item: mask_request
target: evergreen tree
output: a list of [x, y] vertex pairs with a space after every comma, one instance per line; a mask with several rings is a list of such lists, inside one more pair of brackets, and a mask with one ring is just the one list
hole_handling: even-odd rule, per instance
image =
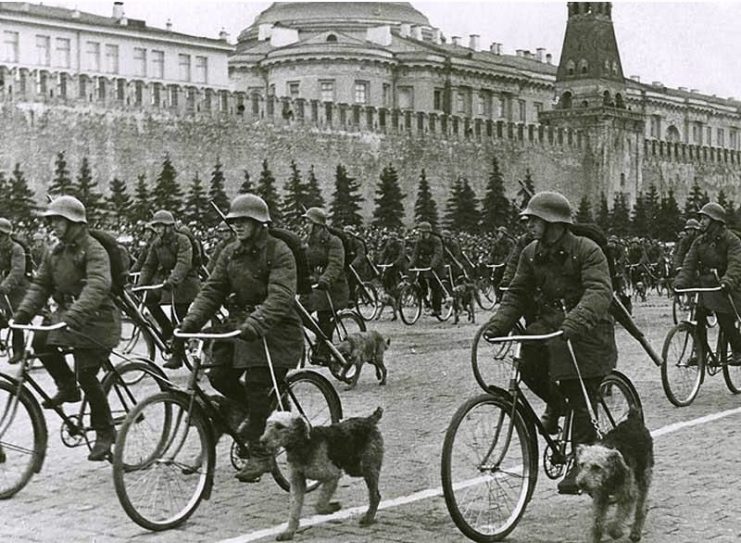
[[177, 173], [168, 156], [166, 154], [161, 171], [157, 178], [151, 194], [155, 210], [167, 210], [171, 212], [176, 216], [178, 215], [182, 204], [183, 194], [181, 189], [176, 181]]
[[661, 206], [661, 200], [656, 187], [653, 183], [649, 186], [649, 190], [643, 198], [643, 204], [646, 220], [646, 230], [643, 231], [654, 239], [657, 235], [656, 229], [657, 227], [657, 221]]
[[623, 236], [629, 234], [630, 224], [630, 212], [623, 192], [616, 192], [614, 198], [610, 220], [613, 230], [616, 235]]
[[[10, 186], [9, 181], [6, 176], [5, 172], [0, 171], [0, 194], [7, 195], [9, 191]], [[2, 198], [0, 201], [0, 216], [4, 217], [8, 217], [11, 215], [10, 210], [11, 209], [7, 198]]]
[[375, 226], [393, 229], [397, 229], [403, 226], [404, 207], [403, 202], [405, 196], [402, 192], [399, 184], [398, 175], [396, 171], [390, 163], [387, 167], [383, 168], [378, 186], [376, 191], [375, 206], [372, 224]]
[[535, 193], [534, 183], [532, 179], [530, 171], [528, 167], [524, 180], [521, 183], [521, 187], [517, 194], [517, 198], [519, 198], [519, 209], [525, 209], [531, 198]]
[[10, 182], [10, 186], [7, 195], [8, 204], [9, 208], [8, 217], [11, 222], [17, 222], [21, 221], [28, 222], [32, 219], [37, 208], [35, 201], [35, 194], [28, 186], [28, 184], [20, 167], [20, 163], [16, 163]]
[[458, 208], [458, 219], [457, 230], [465, 232], [474, 233], [478, 232], [481, 216], [478, 207], [478, 202], [475, 192], [466, 178], [463, 178], [459, 195]]
[[648, 231], [649, 225], [649, 219], [646, 214], [645, 199], [641, 191], [636, 195], [636, 200], [632, 211], [631, 222], [631, 232], [637, 236], [645, 236]]
[[153, 213], [153, 205], [151, 200], [149, 188], [147, 186], [145, 174], [140, 174], [137, 178], [134, 190], [134, 196], [131, 208], [131, 219], [136, 222], [145, 221], [149, 221]]
[[591, 203], [589, 197], [585, 194], [581, 198], [576, 216], [577, 223], [592, 223], [593, 219], [591, 209]]
[[85, 206], [88, 223], [92, 225], [99, 221], [105, 213], [103, 195], [97, 189], [97, 181], [93, 180], [91, 171], [87, 157], [83, 157], [80, 167], [80, 171], [77, 180], [75, 190], [77, 197]]
[[267, 204], [273, 224], [278, 225], [283, 225], [282, 216], [280, 210], [280, 199], [275, 184], [275, 179], [268, 166], [267, 160], [264, 160], [262, 166], [263, 166], [256, 190], [256, 194], [262, 198]]
[[[222, 169], [222, 165], [218, 159], [212, 174], [209, 191], [209, 200], [215, 204], [220, 210], [224, 210], [228, 209], [230, 202], [225, 190], [225, 178]], [[206, 211], [206, 217], [208, 218], [210, 227], [218, 224], [221, 220], [218, 214], [206, 200], [202, 205], [201, 212]], [[197, 222], [202, 220], [203, 214], [199, 217], [195, 217], [191, 219]]]
[[667, 195], [661, 199], [660, 210], [656, 219], [655, 234], [657, 238], [663, 241], [671, 241], [676, 239], [679, 232], [683, 226], [683, 222], [678, 204], [674, 196], [674, 191], [670, 188]]
[[693, 218], [704, 204], [703, 201], [704, 197], [701, 188], [696, 179], [695, 182], [692, 186], [685, 202], [684, 211], [684, 216], [686, 219]]
[[[215, 215], [217, 214], [209, 203], [209, 199], [206, 196], [204, 186], [197, 172], [192, 181], [185, 199], [183, 214], [184, 221], [188, 223], [193, 222], [200, 222], [204, 214], [204, 210], [209, 210]], [[228, 207], [228, 201], [226, 206], [218, 208], [225, 211]]]
[[437, 230], [438, 218], [437, 204], [432, 196], [429, 183], [426, 177], [426, 171], [422, 169], [418, 184], [416, 201], [414, 207], [414, 218], [416, 224], [423, 221], [429, 222], [432, 226], [433, 230]]
[[728, 211], [728, 202], [727, 197], [723, 189], [721, 188], [718, 193], [716, 200], [718, 204]]
[[323, 208], [325, 205], [325, 201], [323, 197], [319, 183], [315, 175], [314, 166], [311, 164], [309, 171], [306, 187], [306, 203], [307, 207], [319, 207]]
[[300, 171], [293, 159], [290, 164], [291, 175], [284, 186], [283, 194], [282, 207], [283, 222], [287, 228], [294, 230], [298, 229], [301, 225], [303, 220], [302, 217], [306, 210], [311, 206], [307, 205], [307, 188], [302, 180]]
[[606, 195], [603, 191], [600, 196], [600, 203], [599, 208], [596, 219], [596, 222], [601, 229], [606, 233], [611, 230], [610, 217], [610, 212]]
[[122, 221], [129, 221], [134, 220], [132, 217], [132, 203], [131, 198], [127, 191], [126, 183], [114, 177], [109, 186], [109, 194], [105, 201], [107, 208], [115, 211], [116, 224], [120, 227]]
[[446, 229], [458, 231], [459, 216], [459, 203], [461, 199], [462, 181], [462, 177], [457, 177], [453, 182], [450, 188], [448, 198], [446, 202], [445, 211], [443, 218], [443, 224]]
[[[494, 232], [498, 226], [507, 226], [510, 221], [513, 212], [511, 204], [505, 195], [504, 184], [503, 178], [496, 157], [492, 157], [492, 165], [482, 204], [482, 227], [485, 232]], [[529, 200], [528, 196], [525, 202], [525, 206]], [[532, 179], [528, 182], [532, 183]]]
[[361, 205], [360, 204], [363, 200], [362, 196], [358, 193], [360, 187], [356, 180], [348, 175], [345, 167], [340, 164], [337, 166], [335, 179], [335, 190], [330, 208], [331, 220], [331, 224], [336, 227], [341, 227], [349, 225], [354, 226], [362, 226], [363, 220], [360, 214]]
[[240, 186], [238, 192], [239, 194], [254, 193], [254, 187], [250, 177], [249, 173], [245, 168], [244, 173], [244, 177], [243, 182]]
[[75, 195], [74, 184], [69, 171], [64, 152], [59, 152], [56, 157], [55, 164], [54, 176], [48, 189], [48, 193], [53, 196], [68, 195]]

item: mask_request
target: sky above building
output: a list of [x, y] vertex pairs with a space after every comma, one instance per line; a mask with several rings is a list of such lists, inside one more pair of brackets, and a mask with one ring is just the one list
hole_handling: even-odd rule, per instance
[[[741, 16], [741, 2], [613, 2], [613, 19], [625, 76], [639, 75], [642, 82], [658, 81], [669, 87], [686, 87], [708, 94], [741, 99]], [[444, 2], [433, 1], [412, 2], [413, 6], [427, 16], [431, 25], [440, 28], [446, 37], [459, 36], [466, 45], [470, 34], [480, 34], [481, 47], [487, 49], [491, 42], [503, 43], [503, 53], [514, 54], [516, 49], [535, 51], [540, 46], [553, 54], [554, 63], [558, 62], [567, 19], [566, 2], [499, 2], [462, 2], [448, 0]], [[163, 28], [169, 18], [175, 31], [215, 38], [222, 28], [228, 32], [232, 43], [243, 29], [249, 26], [260, 12], [269, 6], [272, 2], [248, 2], [233, 0], [124, 0], [124, 10], [127, 17], [146, 20], [148, 25]], [[46, 1], [46, 3], [104, 15], [111, 15], [113, 1], [92, 0]]]

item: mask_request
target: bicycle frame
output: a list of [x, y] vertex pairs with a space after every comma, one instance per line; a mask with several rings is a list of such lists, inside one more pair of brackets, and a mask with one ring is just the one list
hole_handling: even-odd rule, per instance
[[[414, 284], [421, 286], [419, 279], [421, 273], [430, 271], [437, 283], [441, 287], [444, 298], [447, 298], [452, 296], [444, 284], [435, 270], [430, 267], [425, 267], [423, 268], [409, 268], [409, 271], [415, 274]], [[452, 274], [450, 265], [445, 265], [448, 271], [448, 278], [452, 287]]]
[[[295, 300], [295, 305], [304, 324], [304, 336], [309, 343], [312, 343], [310, 338], [307, 334], [307, 328], [315, 335], [315, 342], [322, 341], [336, 359], [342, 362], [343, 366], [347, 366], [347, 362], [342, 354], [339, 352], [331, 341], [321, 329], [318, 323], [311, 313], [306, 309], [297, 296]], [[335, 321], [344, 327], [334, 311], [334, 306], [331, 306], [335, 317]], [[345, 329], [345, 334], [348, 332]]]

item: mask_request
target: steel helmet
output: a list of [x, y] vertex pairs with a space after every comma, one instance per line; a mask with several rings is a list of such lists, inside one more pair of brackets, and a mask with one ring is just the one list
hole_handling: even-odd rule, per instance
[[417, 230], [420, 232], [432, 232], [432, 227], [430, 222], [426, 221], [421, 221], [417, 226]]
[[699, 230], [700, 228], [700, 223], [695, 219], [691, 219], [693, 218], [687, 220], [684, 226], [684, 230], [692, 229]]
[[326, 212], [322, 209], [318, 207], [309, 208], [304, 214], [303, 217], [311, 221], [312, 223], [326, 226], [327, 220], [327, 216]]
[[42, 213], [42, 217], [49, 217], [60, 216], [74, 223], [82, 223], [87, 224], [86, 213], [85, 207], [78, 199], [68, 195], [64, 195], [57, 198], [50, 203], [46, 211]]
[[175, 220], [173, 215], [170, 211], [164, 210], [160, 210], [155, 212], [151, 221], [150, 220], [150, 225], [156, 225], [160, 224], [165, 225], [175, 225]]
[[12, 234], [13, 230], [12, 225], [8, 219], [4, 218], [0, 218], [0, 233], [7, 234]]
[[720, 204], [712, 202], [713, 203], [708, 203], [703, 206], [698, 213], [701, 215], [705, 215], [712, 219], [726, 225], [726, 211]]
[[549, 223], [560, 223], [573, 224], [573, 220], [571, 216], [572, 210], [571, 206], [567, 198], [560, 193], [548, 191], [544, 191], [536, 194], [531, 198], [525, 210], [519, 214], [524, 217], [535, 216]]
[[232, 201], [230, 205], [229, 211], [225, 218], [228, 220], [242, 218], [249, 218], [261, 223], [266, 223], [271, 221], [267, 204], [261, 197], [253, 194], [242, 194], [235, 197]]

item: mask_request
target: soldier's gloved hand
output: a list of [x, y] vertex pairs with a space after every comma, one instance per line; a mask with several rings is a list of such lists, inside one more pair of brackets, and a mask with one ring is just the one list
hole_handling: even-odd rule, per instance
[[320, 278], [317, 283], [316, 289], [320, 290], [324, 290], [325, 291], [329, 290], [329, 283], [326, 279], [322, 278]]
[[199, 331], [200, 327], [192, 320], [186, 318], [182, 321], [178, 327], [179, 331], [185, 333], [194, 333]]
[[29, 312], [18, 310], [13, 315], [12, 319], [15, 323], [24, 325], [30, 323], [33, 317]]
[[245, 341], [254, 341], [258, 339], [258, 334], [256, 330], [249, 324], [245, 324], [240, 327], [241, 332], [240, 334], [240, 338]]
[[732, 286], [729, 282], [722, 280], [720, 284], [721, 288], [724, 292], [731, 292], [732, 290]]
[[67, 325], [67, 328], [73, 330], [78, 331], [82, 330], [84, 325], [83, 321], [71, 315], [65, 315], [64, 321]]
[[10, 293], [10, 289], [4, 286], [0, 286], [0, 295], [7, 295]]
[[563, 341], [567, 341], [575, 339], [576, 335], [574, 332], [567, 328], [563, 328], [562, 330], [561, 328], [562, 334], [561, 338]]
[[166, 291], [170, 291], [173, 290], [174, 286], [174, 284], [169, 280], [165, 280], [162, 284], [162, 290]]
[[492, 326], [490, 326], [484, 331], [483, 335], [485, 339], [490, 341], [495, 338], [501, 337], [505, 335], [501, 331], [496, 328]]

